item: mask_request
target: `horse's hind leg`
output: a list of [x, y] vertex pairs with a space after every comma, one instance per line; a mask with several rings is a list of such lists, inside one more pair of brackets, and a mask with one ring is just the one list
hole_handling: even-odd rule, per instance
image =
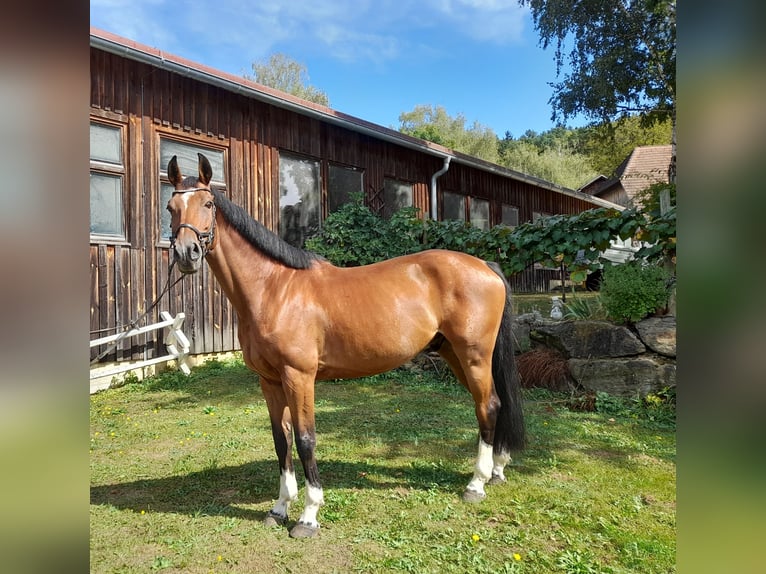
[[298, 490], [292, 459], [292, 423], [287, 401], [280, 382], [272, 382], [261, 379], [261, 385], [270, 415], [272, 433], [280, 470], [280, 479], [279, 498], [265, 519], [264, 524], [268, 526], [278, 526], [284, 524], [288, 518], [288, 514], [290, 503], [297, 498]]
[[472, 478], [464, 491], [463, 500], [467, 502], [478, 502], [485, 497], [484, 485], [491, 481], [496, 467], [493, 452], [494, 431], [499, 405], [499, 400], [494, 390], [491, 372], [491, 357], [482, 357], [481, 353], [461, 349], [459, 356], [451, 343], [445, 342], [439, 350], [440, 355], [444, 358], [458, 379], [470, 392], [475, 404], [475, 411], [479, 427], [479, 441], [477, 457]]

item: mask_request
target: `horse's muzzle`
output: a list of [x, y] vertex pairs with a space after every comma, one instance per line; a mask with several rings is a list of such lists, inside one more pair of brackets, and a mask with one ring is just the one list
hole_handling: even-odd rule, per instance
[[179, 270], [185, 274], [193, 274], [199, 270], [203, 259], [203, 252], [202, 248], [198, 242], [193, 240], [185, 242], [176, 242], [173, 249], [173, 253], [176, 264]]

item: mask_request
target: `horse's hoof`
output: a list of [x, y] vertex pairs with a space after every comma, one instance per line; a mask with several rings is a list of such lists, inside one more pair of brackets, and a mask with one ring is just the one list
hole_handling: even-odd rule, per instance
[[506, 480], [504, 477], [497, 475], [493, 475], [487, 484], [492, 486], [495, 485], [502, 484], [506, 482]]
[[485, 497], [487, 494], [467, 489], [464, 492], [462, 496], [462, 501], [469, 503], [480, 503]]
[[283, 517], [273, 512], [269, 512], [269, 513], [263, 521], [264, 526], [269, 527], [280, 527], [284, 524], [288, 517]]
[[292, 538], [312, 538], [318, 536], [320, 528], [319, 526], [312, 526], [298, 522], [290, 531], [289, 536]]

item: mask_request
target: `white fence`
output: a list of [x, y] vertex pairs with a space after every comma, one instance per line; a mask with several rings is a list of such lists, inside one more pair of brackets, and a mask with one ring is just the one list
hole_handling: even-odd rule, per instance
[[[179, 313], [174, 317], [165, 311], [161, 311], [160, 315], [163, 320], [157, 323], [134, 329], [125, 334], [121, 333], [104, 337], [90, 341], [90, 348], [114, 342], [121, 338], [125, 339], [163, 328], [167, 329], [164, 341], [168, 354], [163, 356], [136, 362], [128, 361], [120, 365], [101, 369], [97, 368], [90, 370], [90, 393], [110, 387], [112, 376], [120, 373], [153, 365], [169, 361], [174, 359], [183, 373], [188, 375], [190, 371], [188, 356], [190, 349], [190, 342], [181, 329], [185, 318], [185, 313]], [[100, 382], [93, 382], [96, 378]]]

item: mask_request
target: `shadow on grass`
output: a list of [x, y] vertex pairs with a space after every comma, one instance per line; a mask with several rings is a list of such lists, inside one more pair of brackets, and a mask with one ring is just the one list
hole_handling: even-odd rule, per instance
[[[279, 475], [276, 461], [264, 461], [204, 470], [183, 475], [91, 486], [90, 504], [109, 506], [124, 510], [185, 514], [191, 515], [229, 516], [258, 522], [265, 518], [267, 510], [256, 510], [245, 507], [273, 501], [277, 496]], [[431, 490], [435, 486], [459, 496], [469, 477], [465, 474], [442, 466], [425, 464], [398, 466], [372, 464], [367, 461], [351, 462], [328, 459], [319, 463], [325, 489], [366, 489], [389, 490], [397, 488], [407, 488], [415, 490]], [[298, 464], [299, 486], [303, 486], [302, 473]]]

